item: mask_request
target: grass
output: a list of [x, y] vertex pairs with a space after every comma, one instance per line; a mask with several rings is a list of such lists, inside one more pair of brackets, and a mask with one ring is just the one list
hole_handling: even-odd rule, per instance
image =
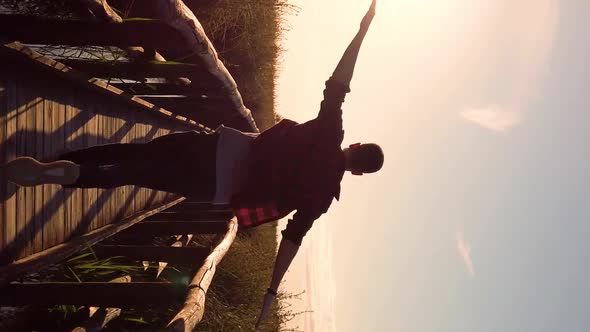
[[[252, 331], [260, 310], [263, 297], [270, 282], [276, 249], [276, 222], [253, 229], [239, 231], [235, 241], [217, 269], [206, 298], [205, 313], [201, 323], [197, 325], [196, 331]], [[97, 257], [90, 246], [76, 255], [46, 270], [28, 276], [24, 281], [67, 281], [71, 282], [108, 281], [121, 276], [130, 275], [134, 281], [154, 281], [156, 264], [152, 264], [145, 272], [141, 262], [129, 260], [122, 257]], [[131, 331], [139, 329], [157, 330], [165, 325], [179, 309], [179, 305], [163, 305], [159, 304], [148, 308], [124, 309], [119, 317], [109, 324], [104, 331]], [[60, 305], [50, 308], [44, 313], [36, 315], [34, 328], [55, 329], [71, 329], [88, 315], [87, 308], [65, 305]], [[283, 324], [295, 316], [280, 300], [292, 294], [279, 294], [279, 299], [271, 312], [258, 331], [287, 331], [282, 328]], [[158, 281], [177, 282], [190, 279], [195, 272], [195, 266], [183, 266], [170, 264], [159, 277]], [[213, 235], [202, 235], [194, 238], [191, 245], [212, 246]], [[167, 239], [157, 237], [152, 243], [165, 246]], [[121, 241], [116, 236], [106, 241], [114, 243]], [[132, 243], [138, 239], [128, 239]]]
[[251, 109], [261, 131], [275, 124], [275, 83], [278, 71], [278, 65], [282, 50], [279, 42], [283, 34], [288, 28], [286, 17], [297, 13], [298, 8], [285, 0], [218, 0], [212, 5], [203, 7], [199, 6], [191, 6], [194, 12], [201, 22], [207, 34], [214, 44], [227, 68], [234, 77], [243, 96], [245, 105]]
[[[270, 282], [276, 250], [276, 226], [272, 224], [260, 226], [256, 229], [245, 232], [240, 232], [230, 250], [220, 265], [207, 296], [207, 309], [202, 323], [199, 327], [199, 331], [251, 331], [257, 319], [262, 303], [262, 299]], [[261, 327], [261, 331], [279, 331], [282, 318], [279, 306], [275, 307], [272, 313]]]

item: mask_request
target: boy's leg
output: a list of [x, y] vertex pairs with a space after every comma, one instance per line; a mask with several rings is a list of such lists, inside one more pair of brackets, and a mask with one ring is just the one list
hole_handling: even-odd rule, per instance
[[204, 135], [191, 131], [164, 135], [156, 138], [146, 143], [118, 143], [99, 145], [80, 149], [60, 154], [56, 160], [68, 160], [80, 164], [87, 163], [110, 164], [125, 161], [142, 161], [158, 159], [162, 157], [174, 155], [179, 150], [194, 142], [195, 138]]
[[78, 164], [91, 163], [115, 163], [124, 160], [138, 160], [148, 154], [144, 143], [115, 143], [109, 144], [99, 145], [63, 153], [58, 156], [56, 160], [68, 160]]
[[[63, 187], [87, 187], [109, 188], [125, 185], [134, 185], [164, 191], [171, 192], [205, 201], [212, 200], [215, 194], [217, 134], [202, 134], [192, 131], [161, 136], [137, 148], [122, 144], [94, 147], [99, 149], [86, 148], [80, 153], [93, 161], [82, 163], [80, 169], [80, 178], [74, 183]], [[93, 155], [86, 156], [90, 152], [98, 152], [103, 154], [102, 162], [97, 163]], [[136, 149], [125, 156], [116, 154], [124, 152], [128, 149]], [[106, 163], [112, 156], [117, 156], [117, 162]], [[75, 158], [81, 155], [68, 155]]]

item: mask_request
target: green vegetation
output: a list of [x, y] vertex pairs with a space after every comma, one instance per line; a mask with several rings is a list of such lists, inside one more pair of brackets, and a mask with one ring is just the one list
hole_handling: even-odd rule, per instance
[[[202, 323], [199, 327], [199, 331], [251, 331], [256, 321], [262, 302], [263, 297], [270, 282], [276, 249], [276, 225], [265, 225], [245, 232], [240, 232], [230, 250], [220, 265], [207, 296], [206, 312]], [[278, 331], [282, 319], [286, 317], [277, 306], [276, 311], [264, 322], [261, 331]]]
[[245, 105], [251, 109], [261, 131], [275, 124], [275, 83], [280, 55], [282, 50], [279, 42], [283, 34], [288, 28], [286, 21], [287, 15], [296, 15], [298, 8], [284, 0], [218, 0], [205, 6], [197, 5], [197, 1], [187, 1], [201, 22], [208, 36], [214, 44], [226, 66], [236, 80], [245, 101]]
[[[197, 327], [196, 331], [252, 331], [258, 316], [263, 297], [270, 281], [276, 250], [276, 222], [253, 229], [239, 231], [234, 243], [217, 269], [215, 276], [207, 294], [205, 314], [201, 322]], [[107, 281], [123, 276], [130, 275], [133, 281], [155, 281], [157, 265], [153, 263], [145, 271], [141, 262], [129, 260], [122, 257], [97, 257], [90, 246], [76, 255], [46, 270], [28, 276], [24, 281], [68, 281], [72, 282]], [[156, 304], [149, 308], [123, 309], [120, 317], [110, 322], [105, 331], [131, 331], [139, 329], [158, 329], [165, 325], [179, 309], [179, 305], [168, 305]], [[87, 308], [65, 305], [58, 305], [43, 313], [37, 313], [34, 328], [55, 329], [71, 329], [88, 315]], [[282, 328], [283, 324], [298, 314], [293, 312], [280, 300], [294, 295], [288, 294], [279, 294], [279, 300], [258, 331], [293, 331]], [[195, 272], [195, 266], [169, 265], [156, 280], [164, 282], [187, 282]], [[214, 246], [212, 234], [194, 237], [191, 245]], [[142, 240], [130, 238], [119, 239], [115, 236], [107, 241], [111, 243]], [[166, 245], [167, 239], [157, 237], [151, 244]]]

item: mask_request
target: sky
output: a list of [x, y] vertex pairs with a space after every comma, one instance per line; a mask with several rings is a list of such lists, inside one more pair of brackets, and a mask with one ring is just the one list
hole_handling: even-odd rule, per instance
[[[587, 331], [590, 324], [590, 265], [586, 259], [590, 251], [590, 213], [587, 208], [590, 195], [590, 158], [584, 153], [590, 134], [590, 117], [588, 96], [590, 47], [586, 41], [587, 22], [590, 18], [590, 2], [586, 0], [378, 0], [376, 15], [359, 55], [350, 91], [343, 106], [345, 134], [344, 146], [358, 142], [377, 142], [383, 147], [386, 162], [380, 172], [359, 177], [347, 174], [342, 183], [341, 201], [334, 202], [329, 212], [316, 221], [286, 277], [283, 289], [293, 293], [305, 291], [300, 300], [293, 300], [294, 307], [307, 311], [289, 324], [305, 331], [504, 331]], [[356, 31], [370, 0], [297, 0], [299, 15], [287, 17], [291, 28], [282, 41], [284, 49], [278, 85], [277, 112], [300, 122], [316, 117], [324, 84]]]

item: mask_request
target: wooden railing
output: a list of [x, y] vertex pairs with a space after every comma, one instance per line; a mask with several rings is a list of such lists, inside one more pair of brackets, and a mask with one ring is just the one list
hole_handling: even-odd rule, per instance
[[118, 315], [122, 308], [165, 305], [184, 303], [178, 312], [163, 329], [167, 331], [192, 331], [204, 314], [205, 297], [218, 265], [232, 244], [237, 232], [237, 221], [230, 210], [201, 210], [206, 204], [191, 202], [186, 202], [148, 218], [123, 231], [132, 233], [135, 239], [140, 238], [148, 239], [157, 236], [185, 236], [195, 234], [217, 234], [213, 248], [188, 246], [188, 241], [179, 241], [168, 247], [148, 245], [144, 246], [121, 243], [93, 246], [97, 257], [123, 256], [133, 260], [158, 262], [161, 268], [162, 264], [182, 263], [200, 267], [188, 284], [157, 281], [159, 270], [155, 281], [133, 281], [130, 276], [115, 279], [109, 282], [13, 282], [0, 289], [0, 306], [41, 305], [51, 305], [66, 304], [91, 307], [92, 317], [81, 326], [92, 326], [96, 331]]

